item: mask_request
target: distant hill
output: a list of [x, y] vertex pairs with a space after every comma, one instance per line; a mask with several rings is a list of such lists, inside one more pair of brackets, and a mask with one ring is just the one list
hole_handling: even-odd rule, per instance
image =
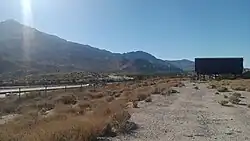
[[19, 66], [9, 61], [4, 59], [1, 57], [0, 58], [0, 65], [1, 65], [0, 69], [0, 73], [11, 71], [16, 69], [20, 67]]
[[21, 24], [14, 20], [8, 20], [0, 23], [0, 51], [1, 55], [0, 62], [1, 66], [5, 66], [4, 69], [1, 67], [0, 74], [9, 71], [16, 72], [14, 71], [23, 72], [42, 72], [73, 71], [83, 71], [106, 72], [124, 72], [128, 71], [143, 72], [180, 72], [183, 70], [178, 66], [171, 62], [161, 60], [148, 53], [142, 51], [130, 52], [121, 54], [95, 48], [88, 45], [79, 44], [62, 39], [56, 36], [47, 34], [30, 27]]
[[195, 63], [196, 62], [185, 59], [181, 59], [183, 60], [176, 60], [168, 61], [168, 60], [166, 61], [173, 65], [183, 70], [184, 71], [194, 71], [195, 69]]

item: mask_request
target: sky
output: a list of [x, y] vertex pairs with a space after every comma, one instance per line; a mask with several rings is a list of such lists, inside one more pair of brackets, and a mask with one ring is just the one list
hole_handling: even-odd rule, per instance
[[171, 60], [176, 59], [187, 59], [194, 60], [195, 57], [244, 57], [245, 67], [250, 67], [250, 0], [0, 0], [0, 22], [9, 19], [14, 19], [20, 22], [31, 26], [41, 31], [58, 36], [65, 39], [83, 44], [87, 44], [95, 47], [121, 53], [125, 52], [141, 50], [150, 53], [159, 58]]

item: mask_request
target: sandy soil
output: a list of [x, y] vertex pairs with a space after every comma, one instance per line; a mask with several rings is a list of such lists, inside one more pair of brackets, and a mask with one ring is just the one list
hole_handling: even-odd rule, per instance
[[[201, 89], [196, 91], [191, 83], [186, 82], [186, 87], [180, 88], [176, 88], [181, 92], [170, 96], [153, 95], [153, 102], [149, 103], [141, 102], [138, 109], [135, 109], [131, 120], [139, 125], [139, 129], [129, 135], [119, 136], [111, 140], [118, 141], [188, 141], [243, 141], [250, 140], [250, 109], [245, 105], [234, 105], [231, 107], [222, 106], [217, 102], [223, 98], [223, 94], [229, 95], [229, 93], [224, 93], [219, 95], [215, 95], [216, 90], [207, 89], [207, 84], [196, 84]], [[241, 92], [245, 99], [242, 99], [243, 103], [250, 102], [250, 92]]]
[[9, 121], [17, 117], [19, 115], [15, 114], [8, 114], [10, 115], [0, 116], [0, 125], [3, 124], [4, 124]]

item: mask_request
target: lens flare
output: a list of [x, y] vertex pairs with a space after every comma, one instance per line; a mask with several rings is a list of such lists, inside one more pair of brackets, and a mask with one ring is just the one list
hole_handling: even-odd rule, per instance
[[[33, 36], [33, 30], [29, 28], [26, 28], [24, 25], [23, 30], [23, 47], [24, 55], [23, 57], [25, 61], [30, 61], [30, 58], [29, 53], [32, 42]], [[32, 5], [31, 0], [21, 0], [20, 3], [21, 1], [22, 13], [22, 19], [24, 24], [26, 25], [33, 26], [32, 9]]]
[[32, 25], [32, 11], [31, 4], [31, 0], [21, 0], [22, 11], [23, 17], [23, 21], [25, 24]]

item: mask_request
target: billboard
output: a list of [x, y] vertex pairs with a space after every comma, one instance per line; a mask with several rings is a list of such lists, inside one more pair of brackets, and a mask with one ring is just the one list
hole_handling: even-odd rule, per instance
[[243, 67], [243, 58], [195, 58], [195, 72], [198, 74], [208, 75], [217, 74], [242, 74], [244, 68]]

